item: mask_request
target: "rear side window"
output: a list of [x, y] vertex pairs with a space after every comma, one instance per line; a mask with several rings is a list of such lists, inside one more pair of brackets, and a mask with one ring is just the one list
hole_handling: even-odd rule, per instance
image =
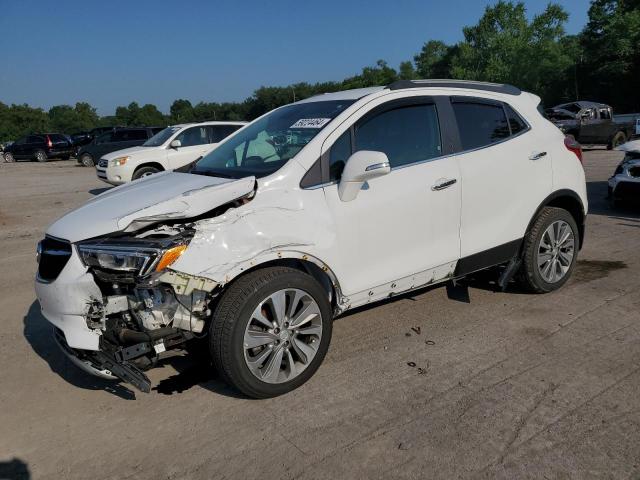
[[208, 127], [210, 131], [211, 135], [211, 143], [217, 143], [221, 141], [232, 133], [239, 129], [242, 125], [216, 125], [214, 126], [210, 126]]
[[40, 136], [36, 135], [31, 135], [26, 138], [26, 143], [42, 143], [44, 142], [44, 138]]
[[380, 151], [386, 154], [392, 168], [430, 159], [441, 155], [441, 145], [438, 121], [435, 105], [429, 104], [420, 104], [401, 107], [385, 111], [365, 121], [357, 126], [355, 134], [355, 151], [364, 150]]
[[484, 103], [462, 102], [453, 102], [453, 107], [460, 135], [463, 150], [468, 150], [483, 147], [500, 141], [510, 136], [510, 131], [506, 116], [502, 105]]

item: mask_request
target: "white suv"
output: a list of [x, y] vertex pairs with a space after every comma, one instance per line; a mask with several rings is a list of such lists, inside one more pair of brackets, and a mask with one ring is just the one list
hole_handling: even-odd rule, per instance
[[488, 267], [503, 265], [498, 283], [504, 288], [513, 276], [534, 292], [549, 292], [562, 286], [571, 275], [584, 234], [587, 200], [581, 150], [538, 112], [539, 97], [506, 85], [445, 81], [402, 81], [381, 87], [319, 95], [269, 112], [236, 133], [197, 163], [189, 173], [164, 172], [106, 192], [55, 222], [38, 248], [39, 264], [36, 291], [45, 317], [55, 326], [55, 335], [65, 352], [81, 367], [95, 374], [124, 380], [147, 392], [151, 383], [142, 371], [172, 348], [181, 348], [205, 336], [213, 364], [224, 379], [250, 397], [268, 397], [285, 393], [303, 384], [318, 368], [328, 350], [334, 318], [349, 309], [382, 300], [432, 284], [453, 280]]
[[112, 185], [120, 185], [162, 171], [175, 170], [191, 163], [208, 153], [220, 143], [226, 137], [246, 124], [246, 122], [211, 122], [183, 124], [167, 127], [146, 141], [143, 145], [113, 152], [103, 156], [95, 167], [98, 178]]

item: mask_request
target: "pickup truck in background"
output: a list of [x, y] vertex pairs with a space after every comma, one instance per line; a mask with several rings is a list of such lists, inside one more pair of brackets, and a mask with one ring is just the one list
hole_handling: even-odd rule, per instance
[[585, 101], [577, 101], [569, 103], [558, 105], [546, 111], [547, 117], [564, 133], [584, 145], [606, 145], [608, 149], [613, 149], [629, 140], [635, 133], [635, 127], [634, 122], [618, 122], [614, 119], [612, 108], [608, 105], [600, 103]]

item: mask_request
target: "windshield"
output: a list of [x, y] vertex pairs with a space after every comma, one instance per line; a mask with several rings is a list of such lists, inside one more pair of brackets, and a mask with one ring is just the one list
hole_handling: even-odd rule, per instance
[[293, 157], [308, 143], [332, 120], [354, 102], [354, 100], [321, 101], [289, 105], [273, 111], [227, 140], [197, 163], [191, 173], [217, 176], [225, 178], [241, 178], [249, 176], [263, 177], [274, 173]]
[[142, 146], [149, 147], [155, 147], [163, 145], [170, 137], [182, 128], [178, 126], [171, 126], [173, 127], [168, 127], [162, 130], [144, 142]]

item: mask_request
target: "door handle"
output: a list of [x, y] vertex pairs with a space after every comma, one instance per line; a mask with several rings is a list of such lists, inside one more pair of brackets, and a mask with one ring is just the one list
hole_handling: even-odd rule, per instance
[[535, 152], [530, 155], [529, 159], [534, 161], [542, 158], [546, 156], [547, 154], [547, 152], [543, 152]]
[[439, 182], [432, 186], [431, 189], [434, 191], [438, 191], [443, 190], [453, 185], [457, 182], [457, 179], [440, 179]]

